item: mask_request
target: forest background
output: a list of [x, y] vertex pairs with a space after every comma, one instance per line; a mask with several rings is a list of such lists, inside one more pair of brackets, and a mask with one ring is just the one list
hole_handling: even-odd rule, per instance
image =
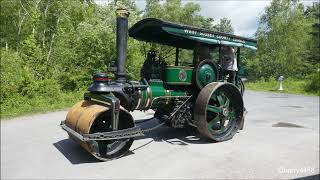
[[[99, 71], [105, 71], [116, 58], [116, 43], [115, 2], [110, 1], [106, 4], [98, 4], [93, 0], [0, 0], [0, 19], [1, 27], [0, 32], [1, 72], [1, 119], [30, 113], [41, 112], [69, 107], [83, 97], [83, 93], [91, 82], [92, 74]], [[319, 95], [320, 84], [319, 69], [319, 39], [320, 23], [319, 2], [307, 7], [297, 0], [274, 0], [265, 9], [259, 20], [259, 26], [253, 38], [258, 39], [258, 49], [256, 53], [244, 50], [241, 58], [244, 63], [245, 76], [248, 80], [246, 87], [250, 89], [276, 91], [277, 87], [276, 78], [281, 75], [285, 76], [285, 92], [303, 94]], [[143, 11], [139, 10], [134, 0], [121, 0], [130, 9], [129, 26], [144, 18], [151, 17], [228, 33], [234, 33], [231, 20], [227, 18], [215, 19], [211, 17], [205, 17], [200, 14], [201, 8], [197, 3], [191, 2], [183, 3], [179, 0], [146, 0], [146, 6]], [[128, 54], [126, 64], [128, 78], [134, 80], [140, 80], [140, 69], [146, 57], [146, 49], [153, 46], [130, 38], [128, 42]]]

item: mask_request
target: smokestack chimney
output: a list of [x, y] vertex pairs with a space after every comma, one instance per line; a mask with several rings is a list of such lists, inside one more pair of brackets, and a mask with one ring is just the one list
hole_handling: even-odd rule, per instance
[[117, 81], [122, 83], [126, 81], [126, 75], [125, 64], [127, 53], [127, 39], [128, 23], [129, 11], [124, 6], [118, 5], [117, 10], [116, 8], [117, 24], [117, 59], [116, 66], [117, 64], [116, 79]]

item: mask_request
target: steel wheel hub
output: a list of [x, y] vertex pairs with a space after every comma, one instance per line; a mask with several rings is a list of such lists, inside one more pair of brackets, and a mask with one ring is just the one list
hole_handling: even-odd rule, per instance
[[227, 117], [229, 113], [229, 110], [226, 108], [222, 108], [222, 112], [223, 116]]

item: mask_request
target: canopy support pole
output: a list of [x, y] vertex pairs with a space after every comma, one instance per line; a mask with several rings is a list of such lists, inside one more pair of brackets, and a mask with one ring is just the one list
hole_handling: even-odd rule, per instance
[[223, 65], [224, 62], [222, 56], [223, 58], [222, 53], [222, 49], [220, 44], [219, 49], [219, 55], [220, 65], [222, 66], [221, 70], [222, 72], [222, 76], [219, 76], [224, 79], [224, 75], [225, 76], [223, 67], [224, 63]]
[[240, 61], [240, 47], [238, 47], [237, 50], [237, 58], [236, 56], [237, 60], [237, 67], [239, 70], [239, 66], [241, 62]]
[[240, 47], [238, 47], [237, 50], [237, 58], [236, 56], [237, 60], [237, 67], [238, 71], [236, 73], [236, 78], [235, 76], [236, 81], [235, 82], [237, 86], [238, 84], [238, 83], [237, 79], [239, 75], [239, 73], [238, 73], [240, 69], [238, 68], [241, 66], [239, 66], [241, 62], [240, 61]]
[[179, 64], [179, 49], [180, 48], [176, 47], [176, 53], [175, 66], [178, 66]]

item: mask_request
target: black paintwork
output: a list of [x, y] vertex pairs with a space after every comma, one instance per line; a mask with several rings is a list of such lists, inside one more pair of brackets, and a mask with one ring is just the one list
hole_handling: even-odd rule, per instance
[[126, 17], [117, 17], [117, 60], [116, 64], [117, 64], [116, 78], [117, 82], [119, 82], [124, 83], [126, 80], [126, 76], [125, 63], [127, 52], [127, 38], [128, 22], [128, 18]]

